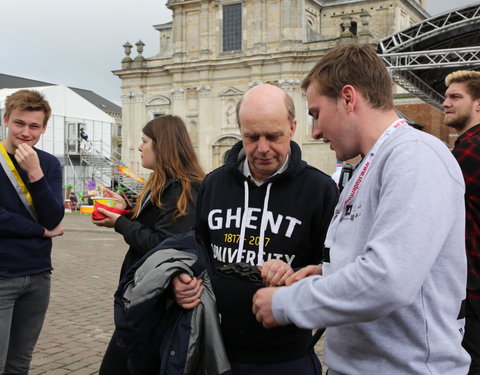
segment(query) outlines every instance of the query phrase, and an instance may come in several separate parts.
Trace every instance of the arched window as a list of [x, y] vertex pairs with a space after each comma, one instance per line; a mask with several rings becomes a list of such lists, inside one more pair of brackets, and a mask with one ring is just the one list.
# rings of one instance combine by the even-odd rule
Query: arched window
[[226, 135], [220, 138], [213, 143], [212, 150], [212, 156], [213, 168], [217, 168], [224, 164], [225, 164], [228, 154], [232, 147], [234, 145], [241, 139], [240, 135], [236, 135], [230, 134], [232, 135]]

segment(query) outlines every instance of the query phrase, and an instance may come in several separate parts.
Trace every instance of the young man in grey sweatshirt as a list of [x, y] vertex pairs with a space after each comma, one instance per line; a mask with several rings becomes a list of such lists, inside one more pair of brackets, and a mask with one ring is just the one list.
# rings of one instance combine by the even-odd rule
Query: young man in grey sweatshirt
[[464, 184], [461, 171], [455, 159], [440, 140], [409, 127], [393, 110], [391, 77], [371, 46], [345, 45], [331, 51], [322, 58], [303, 81], [310, 114], [314, 122], [313, 136], [330, 144], [339, 160], [348, 160], [360, 154], [363, 158], [341, 195], [326, 237], [323, 264], [302, 269], [290, 277], [286, 287], [260, 289], [253, 298], [253, 311], [258, 321], [267, 327], [292, 323], [304, 328], [328, 327], [324, 359], [331, 375], [348, 374], [467, 374], [470, 358], [461, 345], [464, 328], [462, 303], [465, 298], [466, 278]]

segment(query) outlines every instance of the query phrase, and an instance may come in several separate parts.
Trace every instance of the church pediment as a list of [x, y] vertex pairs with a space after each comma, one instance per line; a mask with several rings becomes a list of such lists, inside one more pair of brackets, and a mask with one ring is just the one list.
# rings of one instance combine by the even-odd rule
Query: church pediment
[[161, 95], [157, 95], [149, 99], [145, 104], [147, 106], [153, 106], [166, 105], [170, 105], [171, 103], [170, 99], [165, 96]]
[[241, 96], [244, 94], [243, 91], [240, 90], [234, 87], [231, 86], [226, 89], [220, 92], [219, 95], [220, 97], [225, 96]]

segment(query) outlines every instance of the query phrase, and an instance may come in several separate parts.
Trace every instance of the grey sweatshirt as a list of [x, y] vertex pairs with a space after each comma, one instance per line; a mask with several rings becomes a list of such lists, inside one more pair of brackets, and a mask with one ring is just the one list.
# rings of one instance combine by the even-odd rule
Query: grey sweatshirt
[[[466, 289], [464, 186], [461, 170], [446, 146], [434, 136], [403, 126], [388, 137], [374, 158], [350, 206], [343, 209], [330, 251], [330, 263], [323, 264], [323, 276], [309, 277], [289, 287], [279, 288], [273, 297], [273, 313], [276, 320], [282, 324], [293, 323], [302, 328], [328, 327], [325, 351], [325, 361], [329, 368], [329, 375], [342, 374], [467, 374], [470, 358], [461, 346], [464, 322], [459, 313]], [[342, 193], [337, 211], [351, 192], [364, 165], [360, 165]]]

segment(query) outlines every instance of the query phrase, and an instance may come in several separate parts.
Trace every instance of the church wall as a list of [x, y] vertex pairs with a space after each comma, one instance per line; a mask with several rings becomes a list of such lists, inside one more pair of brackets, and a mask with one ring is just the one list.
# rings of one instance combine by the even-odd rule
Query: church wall
[[[300, 81], [325, 52], [341, 43], [358, 42], [375, 44], [380, 38], [406, 27], [414, 20], [420, 20], [422, 15], [411, 8], [406, 0], [376, 1], [355, 0], [340, 2], [325, 1], [323, 7], [313, 0], [168, 0], [167, 5], [173, 12], [173, 24], [155, 26], [160, 33], [162, 50], [152, 58], [139, 58], [122, 64], [122, 69], [115, 72], [122, 80], [123, 130], [122, 154], [128, 165], [134, 168], [139, 165], [139, 154], [136, 150], [143, 125], [155, 116], [168, 113], [179, 115], [184, 119], [205, 171], [209, 171], [222, 164], [225, 153], [240, 137], [236, 122], [235, 107], [240, 98], [252, 85], [269, 82], [279, 86], [292, 96], [295, 104], [298, 124], [294, 139], [301, 147], [306, 161], [330, 174], [336, 169], [335, 156], [327, 144], [311, 139], [311, 120], [308, 115], [304, 96], [300, 88]], [[223, 5], [242, 4], [242, 50], [222, 51], [223, 20]]]

